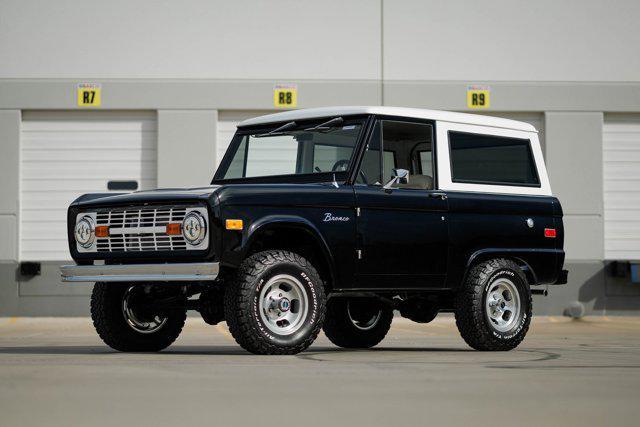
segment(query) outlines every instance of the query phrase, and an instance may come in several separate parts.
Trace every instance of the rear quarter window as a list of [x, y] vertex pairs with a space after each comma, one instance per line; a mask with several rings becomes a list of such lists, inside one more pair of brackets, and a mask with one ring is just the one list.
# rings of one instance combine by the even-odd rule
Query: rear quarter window
[[539, 187], [540, 183], [529, 139], [524, 139], [454, 131], [449, 131], [449, 142], [452, 182], [461, 183]]

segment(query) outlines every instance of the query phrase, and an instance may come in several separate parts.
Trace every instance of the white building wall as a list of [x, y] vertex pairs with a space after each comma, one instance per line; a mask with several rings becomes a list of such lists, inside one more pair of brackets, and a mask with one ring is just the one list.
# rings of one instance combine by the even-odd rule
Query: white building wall
[[[179, 2], [71, 0], [52, 2], [33, 0], [2, 0], [0, 9], [0, 78], [200, 78], [223, 79], [362, 79], [415, 80], [449, 81], [464, 80], [519, 81], [638, 81], [640, 77], [640, 57], [637, 53], [640, 37], [637, 27], [640, 5], [639, 1], [575, 0], [558, 1], [492, 0], [483, 2], [427, 0], [389, 0], [319, 1], [303, 0], [258, 1], [188, 0]], [[384, 71], [381, 66], [382, 51], [384, 55]]]
[[612, 1], [602, 0], [541, 0], [535, 1], [517, 0], [461, 1], [429, 0], [397, 0], [384, 2], [384, 78], [391, 80], [429, 80], [444, 81], [469, 80], [516, 81], [640, 81], [640, 56], [638, 50], [640, 35], [637, 25], [640, 14], [640, 3], [636, 0]]
[[223, 79], [378, 79], [380, 75], [380, 2], [366, 0], [342, 1], [338, 0], [312, 1], [189, 0], [174, 2], [111, 0], [71, 0], [51, 2], [32, 0], [1, 0], [0, 9], [0, 78], [200, 78]]

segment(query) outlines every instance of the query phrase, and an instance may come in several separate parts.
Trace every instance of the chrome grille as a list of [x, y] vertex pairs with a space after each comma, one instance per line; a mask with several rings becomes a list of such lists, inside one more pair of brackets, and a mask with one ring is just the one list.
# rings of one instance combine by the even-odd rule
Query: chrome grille
[[186, 250], [187, 246], [183, 235], [166, 235], [166, 225], [170, 223], [182, 223], [187, 211], [191, 207], [185, 206], [173, 206], [169, 207], [117, 208], [96, 212], [96, 226], [109, 226], [109, 236], [96, 238], [97, 252], [130, 252], [153, 251]]

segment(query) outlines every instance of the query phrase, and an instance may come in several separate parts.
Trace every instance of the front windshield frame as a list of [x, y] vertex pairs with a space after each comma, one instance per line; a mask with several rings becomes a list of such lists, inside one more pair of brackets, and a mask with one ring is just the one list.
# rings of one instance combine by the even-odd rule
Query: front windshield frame
[[320, 182], [333, 180], [334, 176], [336, 180], [343, 182], [347, 180], [357, 162], [358, 154], [367, 130], [369, 115], [346, 116], [337, 115], [303, 120], [296, 120], [296, 127], [285, 131], [285, 134], [298, 131], [319, 125], [337, 117], [342, 117], [345, 121], [339, 126], [359, 125], [360, 127], [354, 143], [348, 166], [344, 171], [327, 171], [306, 173], [278, 174], [246, 177], [224, 178], [228, 171], [239, 147], [245, 139], [245, 135], [265, 134], [278, 128], [287, 123], [287, 121], [276, 122], [264, 125], [242, 128], [238, 128], [221, 162], [216, 171], [211, 183], [214, 184], [240, 182]]

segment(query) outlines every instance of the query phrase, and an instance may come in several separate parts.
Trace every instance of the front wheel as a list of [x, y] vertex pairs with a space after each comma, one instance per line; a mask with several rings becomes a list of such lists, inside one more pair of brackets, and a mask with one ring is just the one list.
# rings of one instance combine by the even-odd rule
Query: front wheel
[[162, 309], [154, 308], [154, 302], [168, 298], [181, 302], [184, 298], [177, 289], [164, 289], [160, 287], [149, 285], [135, 285], [115, 283], [95, 283], [91, 298], [91, 316], [96, 330], [101, 338], [107, 345], [116, 350], [126, 352], [144, 352], [159, 351], [171, 345], [178, 337], [185, 323], [187, 311], [183, 308], [169, 308]]
[[333, 298], [328, 301], [326, 318], [323, 330], [328, 339], [335, 345], [346, 348], [370, 348], [380, 343], [389, 331], [393, 317], [393, 310], [377, 300], [370, 298]]
[[529, 328], [532, 313], [531, 292], [525, 276], [519, 266], [509, 259], [494, 259], [477, 264], [471, 269], [464, 284], [460, 288], [456, 297], [456, 307], [455, 316], [457, 326], [464, 340], [474, 349], [488, 351], [504, 351], [513, 349], [521, 343]]
[[244, 261], [238, 271], [235, 278], [225, 289], [225, 316], [230, 332], [239, 345], [248, 351], [257, 354], [296, 354], [306, 349], [316, 338], [322, 326], [325, 312], [325, 297], [323, 283], [316, 270], [310, 262], [296, 253], [282, 250], [269, 250], [254, 254]]

